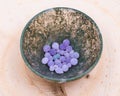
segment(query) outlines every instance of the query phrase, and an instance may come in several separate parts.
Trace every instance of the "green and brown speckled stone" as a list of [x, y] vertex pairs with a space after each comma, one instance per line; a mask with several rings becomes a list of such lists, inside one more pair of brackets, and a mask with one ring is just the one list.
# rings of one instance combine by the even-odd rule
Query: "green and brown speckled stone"
[[[44, 11], [38, 14], [30, 20], [24, 29], [21, 38], [21, 52], [24, 60], [28, 67], [34, 72], [38, 75], [45, 79], [52, 80], [58, 82], [64, 82], [73, 80], [81, 77], [88, 73], [91, 69], [92, 70], [97, 63], [100, 57], [102, 50], [102, 38], [98, 28], [94, 21], [88, 16], [85, 14], [77, 10], [69, 8], [59, 7], [58, 8], [54, 8], [47, 10]], [[48, 68], [48, 66], [41, 64], [41, 58], [42, 60], [44, 54], [42, 49], [44, 44], [50, 44], [55, 41], [61, 43], [63, 39], [68, 38], [71, 42], [72, 47], [73, 45], [74, 50], [80, 53], [79, 65], [71, 67], [69, 71], [61, 75], [57, 74], [54, 72], [50, 72]]]

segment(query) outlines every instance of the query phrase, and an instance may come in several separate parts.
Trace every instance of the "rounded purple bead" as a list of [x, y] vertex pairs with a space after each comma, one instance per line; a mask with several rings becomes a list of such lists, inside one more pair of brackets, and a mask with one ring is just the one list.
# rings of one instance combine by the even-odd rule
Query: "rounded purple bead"
[[70, 55], [74, 53], [74, 50], [72, 50], [68, 53], [70, 53]]
[[67, 46], [66, 49], [66, 51], [70, 52], [72, 50], [72, 46]]
[[43, 59], [42, 57], [42, 62], [43, 64], [47, 64], [48, 62], [48, 58], [44, 57]]
[[55, 49], [59, 49], [59, 44], [56, 42], [55, 42], [52, 44], [52, 48]]
[[70, 56], [72, 58], [74, 58], [74, 53], [71, 53]]
[[71, 57], [66, 57], [65, 61], [66, 63], [70, 63], [71, 59]]
[[54, 59], [52, 58], [54, 57], [50, 56], [46, 58], [50, 59], [49, 60], [49, 61]]
[[57, 66], [61, 68], [63, 64], [61, 63], [56, 64], [59, 65]]
[[60, 50], [59, 53], [60, 55], [64, 55], [64, 51], [62, 50]]
[[74, 52], [74, 58], [79, 58], [79, 53], [78, 52]]
[[57, 49], [57, 53], [59, 54], [60, 53], [60, 49]]
[[71, 63], [67, 63], [67, 66], [70, 68], [72, 66]]
[[50, 66], [49, 69], [50, 71], [54, 71], [55, 69], [55, 67], [54, 66]]
[[64, 56], [67, 57], [69, 57], [70, 54], [67, 52], [65, 52]]
[[63, 56], [61, 56], [60, 59], [61, 62], [64, 62], [65, 61], [65, 57]]
[[53, 56], [54, 61], [55, 60], [60, 58], [60, 54], [57, 54]]
[[63, 40], [63, 43], [66, 47], [69, 46], [70, 42], [68, 39], [64, 39], [66, 40]]
[[46, 52], [45, 55], [45, 57], [50, 57], [51, 56], [49, 52]]
[[63, 71], [66, 72], [68, 71], [69, 67], [67, 65], [63, 65], [62, 68]]
[[58, 74], [62, 74], [63, 72], [62, 68], [59, 67], [55, 69], [55, 72]]
[[53, 66], [54, 64], [54, 62], [52, 60], [48, 62], [48, 66]]
[[43, 48], [44, 52], [48, 52], [50, 50], [50, 46], [49, 45], [45, 45]]
[[52, 56], [56, 54], [56, 50], [54, 49], [50, 49], [50, 53]]
[[67, 47], [63, 45], [65, 44], [60, 44], [59, 48], [62, 50], [65, 50], [66, 48]]
[[56, 59], [55, 62], [56, 65], [60, 64], [62, 62], [60, 60]]
[[78, 61], [76, 58], [72, 58], [70, 62], [72, 65], [77, 65]]
[[54, 69], [58, 68], [58, 65], [54, 65]]

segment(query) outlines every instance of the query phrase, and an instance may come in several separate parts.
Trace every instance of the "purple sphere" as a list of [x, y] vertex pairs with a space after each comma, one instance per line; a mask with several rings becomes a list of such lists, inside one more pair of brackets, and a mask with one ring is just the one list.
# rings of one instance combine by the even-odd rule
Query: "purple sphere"
[[66, 51], [60, 50], [59, 53], [60, 55], [64, 55], [64, 52]]
[[60, 64], [62, 62], [60, 60], [56, 59], [55, 62], [56, 65]]
[[56, 64], [59, 65], [57, 66], [61, 68], [63, 64], [61, 63]]
[[51, 56], [49, 52], [46, 52], [45, 55], [45, 57], [50, 57]]
[[49, 69], [50, 71], [54, 71], [55, 70], [54, 66], [50, 66]]
[[49, 51], [52, 56], [56, 54], [56, 50], [54, 49], [50, 49], [50, 51]]
[[74, 58], [79, 58], [79, 53], [78, 52], [74, 52]]
[[72, 58], [74, 58], [74, 53], [71, 53], [70, 56]]
[[59, 67], [55, 69], [55, 72], [58, 74], [62, 74], [63, 72], [62, 68], [59, 68]]
[[48, 62], [48, 58], [44, 57], [43, 59], [42, 57], [42, 62], [43, 64], [47, 64]]
[[59, 49], [59, 44], [56, 42], [55, 42], [52, 44], [52, 48], [55, 49]]
[[71, 50], [72, 52], [72, 46], [67, 46], [66, 49], [66, 51], [70, 52]]
[[71, 57], [66, 57], [65, 61], [66, 63], [70, 63], [71, 59]]
[[66, 72], [68, 71], [69, 67], [67, 65], [63, 65], [62, 68], [63, 71]]
[[75, 58], [79, 58], [79, 53], [77, 52], [72, 52], [74, 53], [70, 53], [70, 57]]
[[65, 50], [66, 48], [67, 47], [63, 44], [59, 44], [61, 45], [59, 46], [61, 50]]
[[54, 65], [54, 62], [52, 60], [48, 62], [48, 65], [49, 67]]
[[46, 58], [50, 59], [49, 60], [49, 61], [54, 59], [52, 58], [54, 57], [50, 56]]
[[66, 40], [63, 40], [63, 43], [66, 47], [69, 46], [70, 42], [68, 39], [64, 39]]
[[54, 69], [58, 68], [58, 65], [54, 65]]
[[54, 61], [55, 60], [60, 58], [60, 54], [57, 54], [53, 56]]
[[76, 58], [72, 58], [70, 62], [72, 65], [77, 65], [78, 61]]
[[60, 59], [61, 62], [64, 62], [65, 61], [65, 57], [63, 56], [61, 56]]
[[71, 63], [67, 63], [67, 66], [70, 68], [72, 66]]
[[60, 53], [60, 49], [57, 49], [57, 53], [59, 54]]
[[65, 52], [64, 55], [65, 57], [69, 57], [71, 55], [67, 52]]
[[43, 48], [44, 52], [48, 52], [50, 50], [50, 46], [49, 45], [45, 45]]
[[74, 53], [74, 50], [72, 50], [68, 53], [70, 53], [70, 55]]

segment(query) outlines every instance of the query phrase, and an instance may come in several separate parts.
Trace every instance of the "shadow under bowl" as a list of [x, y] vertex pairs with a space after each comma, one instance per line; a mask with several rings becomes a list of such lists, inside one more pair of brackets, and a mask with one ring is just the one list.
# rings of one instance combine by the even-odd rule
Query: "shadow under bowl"
[[[21, 53], [26, 65], [35, 73], [41, 77], [48, 80], [53, 81], [60, 83], [61, 83], [74, 80], [80, 78], [85, 75], [92, 70], [97, 63], [101, 55], [103, 43], [102, 45], [102, 37], [98, 28], [95, 22], [87, 15], [82, 12], [75, 9], [62, 7], [55, 7], [57, 8], [52, 8], [41, 12], [39, 13], [30, 20], [25, 27], [22, 33], [20, 44]], [[66, 72], [62, 74], [57, 74], [54, 72], [49, 71], [49, 67], [47, 65], [43, 65], [40, 60], [44, 57], [43, 46], [46, 44], [51, 44], [51, 43], [56, 41], [60, 43], [67, 38], [70, 40], [74, 50], [78, 52], [79, 52], [80, 56], [79, 60], [78, 65], [72, 67]]]

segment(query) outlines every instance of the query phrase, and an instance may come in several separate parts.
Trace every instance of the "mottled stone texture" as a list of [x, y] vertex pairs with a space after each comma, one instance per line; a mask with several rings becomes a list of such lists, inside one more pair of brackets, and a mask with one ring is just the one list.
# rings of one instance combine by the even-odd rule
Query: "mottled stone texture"
[[[24, 34], [23, 32], [24, 37], [21, 39], [23, 39], [22, 46], [24, 54], [23, 54], [29, 63], [31, 67], [32, 68], [40, 74], [41, 74], [50, 79], [53, 79], [58, 81], [60, 80], [64, 80], [74, 78], [76, 78], [80, 76], [90, 68], [98, 60], [99, 56], [101, 53], [102, 45], [101, 36], [99, 32], [99, 30], [96, 25], [91, 18], [90, 18], [83, 13], [79, 11], [73, 9], [63, 8], [55, 8], [53, 9], [47, 10], [36, 15], [28, 24], [24, 30]], [[43, 57], [43, 51], [42, 49], [43, 45], [47, 44], [51, 44], [52, 42], [56, 41], [60, 43], [64, 38], [68, 38], [71, 42], [72, 45], [75, 51], [78, 51], [80, 54], [79, 64], [78, 65], [73, 67], [67, 72], [61, 75], [54, 73], [56, 72], [51, 72], [49, 71], [47, 66], [42, 64], [41, 65], [41, 60]]]

